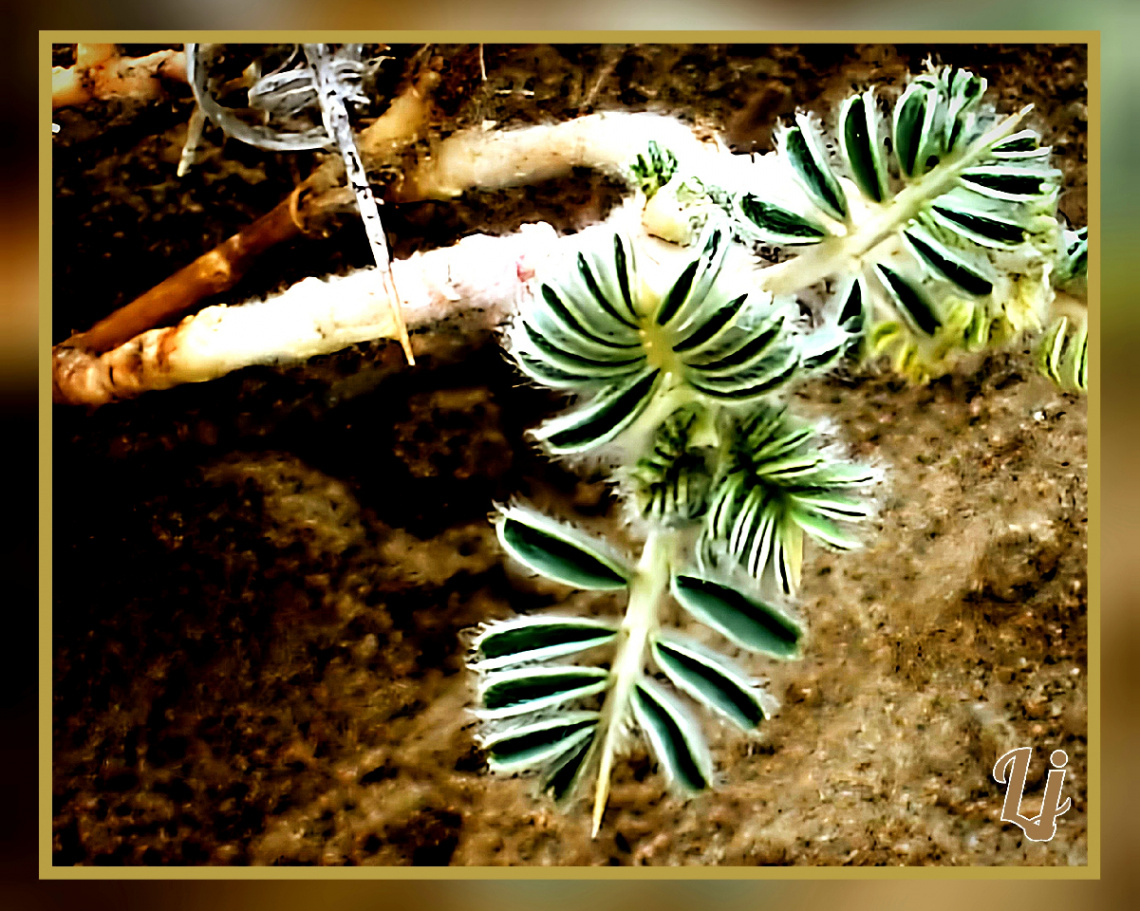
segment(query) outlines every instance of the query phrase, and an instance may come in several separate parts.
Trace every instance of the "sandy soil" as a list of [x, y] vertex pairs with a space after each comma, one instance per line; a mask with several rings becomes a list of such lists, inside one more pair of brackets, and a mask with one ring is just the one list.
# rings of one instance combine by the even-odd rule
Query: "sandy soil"
[[[580, 477], [536, 454], [522, 432], [559, 407], [556, 397], [522, 387], [489, 338], [468, 338], [407, 371], [395, 345], [362, 346], [291, 370], [261, 368], [94, 411], [54, 410], [53, 849], [55, 864], [938, 864], [1063, 865], [1087, 863], [1087, 442], [1085, 400], [1057, 393], [1020, 350], [976, 359], [925, 389], [872, 373], [823, 379], [797, 392], [798, 411], [832, 419], [856, 454], [888, 469], [878, 526], [861, 554], [808, 551], [800, 607], [811, 637], [802, 662], [750, 664], [784, 704], [757, 742], [709, 726], [723, 786], [688, 803], [671, 795], [644, 753], [620, 766], [602, 834], [591, 842], [584, 803], [566, 815], [534, 797], [532, 781], [491, 778], [472, 737], [462, 631], [483, 621], [566, 602], [588, 611], [619, 612], [620, 601], [516, 575], [505, 565], [486, 516], [493, 502], [519, 495], [604, 533], [623, 534], [603, 475]], [[313, 163], [307, 156], [270, 156], [229, 141], [181, 183], [173, 177], [190, 104], [182, 95], [144, 109], [62, 111], [54, 158], [55, 335], [88, 325], [277, 203]], [[736, 149], [767, 149], [773, 121], [799, 104], [823, 112], [855, 82], [897, 79], [931, 48], [601, 47], [486, 48], [482, 83], [477, 48], [438, 48], [447, 130], [490, 119], [501, 125], [611, 108], [670, 110], [707, 129], [723, 129]], [[1069, 188], [1061, 206], [1079, 224], [1086, 217], [1086, 61], [1080, 48], [938, 48], [943, 61], [971, 64], [990, 78], [994, 101], [1007, 108], [1034, 101]], [[398, 254], [542, 218], [568, 231], [598, 218], [617, 196], [607, 180], [579, 174], [571, 181], [404, 208], [385, 217]], [[1034, 746], [1026, 806], [1039, 805], [1049, 751], [1065, 749], [1072, 806], [1050, 843], [1032, 843], [999, 819], [1002, 792], [989, 773], [1006, 749]], [[326, 241], [305, 241], [267, 257], [242, 283], [239, 296], [259, 295], [302, 277], [366, 264], [364, 238], [350, 226]]]

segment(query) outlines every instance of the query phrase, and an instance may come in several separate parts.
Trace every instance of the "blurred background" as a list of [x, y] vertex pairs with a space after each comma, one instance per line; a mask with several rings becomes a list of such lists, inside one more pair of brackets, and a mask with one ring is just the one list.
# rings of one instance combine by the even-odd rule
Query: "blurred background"
[[[26, 4], [7, 18], [18, 38], [9, 45], [10, 85], [0, 139], [5, 165], [0, 174], [7, 214], [1, 227], [0, 405], [17, 470], [31, 477], [39, 458], [25, 442], [37, 429], [37, 167], [38, 145], [36, 80], [48, 72], [38, 57], [37, 29], [124, 29], [279, 28], [448, 30], [454, 40], [473, 40], [457, 31], [504, 29], [744, 30], [825, 29], [870, 31], [963, 29], [1009, 30], [1095, 30], [1101, 32], [1103, 211], [1093, 249], [1100, 250], [1103, 338], [1091, 385], [1101, 396], [1090, 417], [1090, 455], [1105, 507], [1098, 531], [1094, 512], [1092, 549], [1101, 559], [1103, 861], [1102, 882], [930, 882], [933, 872], [919, 871], [907, 882], [429, 883], [36, 883], [36, 671], [28, 644], [36, 634], [35, 566], [38, 540], [18, 522], [37, 508], [31, 482], [15, 483], [14, 530], [2, 560], [12, 587], [8, 613], [11, 658], [3, 663], [0, 704], [7, 736], [0, 740], [0, 760], [9, 812], [0, 840], [0, 875], [7, 908], [71, 907], [80, 897], [88, 908], [281, 908], [334, 903], [338, 909], [399, 907], [416, 900], [438, 908], [623, 907], [632, 901], [652, 902], [664, 910], [713, 901], [726, 910], [779, 901], [782, 908], [924, 906], [935, 910], [968, 903], [987, 908], [1047, 900], [1049, 908], [1130, 906], [1125, 870], [1140, 851], [1131, 773], [1140, 749], [1133, 694], [1140, 683], [1140, 599], [1127, 577], [1128, 557], [1137, 544], [1140, 482], [1127, 475], [1140, 439], [1136, 391], [1140, 362], [1127, 349], [1140, 341], [1140, 322], [1129, 268], [1140, 233], [1140, 187], [1126, 170], [1136, 156], [1140, 59], [1133, 46], [1140, 31], [1140, 4], [1125, 0], [1077, 5], [1050, 0], [999, 3], [971, 0], [922, 8], [892, 0], [863, 3], [707, 0], [699, 8], [669, 0], [650, 5], [583, 0], [566, 9], [513, 0], [477, 6], [456, 0], [424, 0], [412, 6], [390, 2], [249, 2], [240, 7], [207, 0], [191, 5], [133, 0], [115, 5], [71, 0], [47, 10]], [[1097, 221], [1096, 187], [1090, 187], [1090, 223]], [[1027, 34], [1026, 41], [1048, 41], [1047, 35]], [[1103, 453], [1095, 441], [1103, 425]], [[687, 30], [687, 41], [706, 37]]]

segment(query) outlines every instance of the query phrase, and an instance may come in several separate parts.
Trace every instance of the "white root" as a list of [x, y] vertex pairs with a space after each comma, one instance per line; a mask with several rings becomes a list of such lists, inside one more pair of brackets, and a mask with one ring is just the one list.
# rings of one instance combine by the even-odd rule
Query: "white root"
[[[172, 327], [150, 330], [100, 356], [79, 348], [57, 347], [53, 352], [53, 397], [56, 402], [95, 406], [182, 384], [209, 381], [246, 366], [295, 363], [374, 339], [399, 338], [388, 300], [370, 268], [341, 277], [309, 278], [264, 301], [236, 306], [219, 305], [207, 308]], [[559, 248], [560, 239], [551, 225], [538, 222], [506, 237], [472, 235], [451, 247], [418, 254], [392, 264], [401, 293], [404, 318], [410, 327], [435, 325], [458, 317], [469, 330], [497, 325], [512, 310], [538, 266]]]
[[[397, 192], [397, 201], [452, 198], [470, 189], [495, 189], [535, 183], [568, 175], [574, 168], [586, 168], [620, 174], [638, 155], [646, 152], [650, 140], [671, 151], [681, 160], [708, 153], [711, 147], [697, 138], [689, 126], [672, 117], [649, 113], [610, 112], [584, 116], [562, 123], [496, 131], [463, 131], [441, 141], [432, 149], [431, 156], [410, 172]], [[370, 137], [361, 136], [362, 154], [379, 158]]]
[[[260, 304], [210, 307], [172, 327], [146, 331], [102, 354], [66, 343], [53, 348], [53, 401], [96, 406], [185, 383], [208, 381], [249, 365], [295, 363], [369, 340], [401, 337], [400, 328], [388, 308], [391, 291], [377, 292], [375, 270], [365, 270], [343, 278], [307, 279]], [[620, 174], [652, 139], [685, 159], [710, 154], [712, 148], [697, 138], [687, 124], [659, 114], [613, 112], [586, 116], [564, 123], [496, 132], [464, 131], [441, 141], [409, 171], [397, 193], [397, 199], [451, 198], [471, 189], [496, 189], [564, 176], [579, 167]], [[552, 226], [530, 225], [512, 238], [473, 236], [451, 248], [418, 255], [393, 265], [394, 280], [400, 291], [403, 318], [409, 326], [426, 326], [463, 312], [482, 312], [484, 325], [497, 324], [523, 290], [530, 266], [552, 252], [558, 239]], [[421, 84], [397, 99], [388, 113], [359, 135], [361, 154], [373, 163], [389, 159], [423, 128], [428, 87]]]

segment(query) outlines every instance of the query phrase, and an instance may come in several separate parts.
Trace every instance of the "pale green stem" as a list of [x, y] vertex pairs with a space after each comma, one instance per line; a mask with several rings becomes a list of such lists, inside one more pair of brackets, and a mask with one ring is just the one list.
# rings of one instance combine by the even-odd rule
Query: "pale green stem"
[[877, 216], [855, 232], [843, 237], [829, 239], [801, 256], [762, 270], [759, 274], [760, 288], [774, 294], [789, 294], [809, 287], [837, 273], [857, 272], [863, 258], [917, 216], [930, 202], [952, 189], [958, 182], [964, 170], [974, 165], [1000, 140], [1013, 133], [1032, 105], [1007, 118], [972, 144], [961, 156], [943, 161], [917, 182], [904, 189], [879, 211]]
[[628, 607], [618, 636], [618, 644], [611, 670], [611, 684], [602, 707], [598, 730], [604, 732], [600, 748], [600, 764], [597, 779], [593, 817], [592, 837], [596, 837], [600, 828], [609, 794], [610, 780], [617, 751], [630, 710], [633, 688], [642, 675], [650, 636], [658, 626], [660, 606], [668, 586], [670, 549], [668, 531], [652, 530], [646, 541], [634, 580], [631, 585]]
[[697, 392], [676, 373], [666, 373], [662, 383], [662, 388], [649, 402], [644, 412], [622, 433], [625, 439], [637, 439], [643, 432], [656, 430], [665, 419], [678, 409], [698, 399]]

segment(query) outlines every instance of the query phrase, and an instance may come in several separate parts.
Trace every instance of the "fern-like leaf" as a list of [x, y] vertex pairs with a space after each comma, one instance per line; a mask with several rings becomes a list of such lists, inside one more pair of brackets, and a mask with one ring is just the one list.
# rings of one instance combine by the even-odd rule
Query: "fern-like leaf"
[[671, 414], [655, 432], [648, 454], [626, 473], [627, 482], [631, 486], [636, 507], [642, 518], [670, 527], [685, 525], [704, 514], [711, 479], [705, 454], [694, 442], [702, 423], [708, 421], [707, 411], [696, 404], [689, 404]]
[[766, 405], [742, 420], [733, 420], [725, 433], [732, 450], [711, 493], [700, 544], [701, 556], [714, 567], [721, 558], [731, 559], [759, 581], [771, 574], [784, 594], [790, 595], [798, 588], [804, 535], [835, 549], [848, 550], [859, 547], [859, 540], [846, 527], [869, 519], [873, 510], [865, 500], [851, 496], [850, 490], [872, 483], [876, 472], [841, 460], [813, 447], [815, 430], [789, 420], [784, 409]]
[[[706, 232], [693, 256], [659, 298], [643, 293], [632, 242], [621, 234], [609, 235], [593, 247], [580, 249], [539, 285], [539, 291], [508, 330], [508, 347], [520, 369], [535, 382], [585, 396], [580, 407], [539, 427], [534, 434], [553, 454], [583, 453], [615, 439], [634, 426], [656, 398], [686, 387], [699, 399], [737, 402], [754, 400], [789, 382], [803, 362], [798, 332], [787, 317], [787, 307], [774, 305], [770, 295], [750, 293], [739, 270], [725, 267], [732, 235], [715, 225]], [[811, 353], [816, 361], [836, 355], [839, 342]]]
[[[729, 214], [740, 237], [780, 246], [800, 255], [762, 271], [760, 286], [776, 294], [798, 293], [826, 278], [850, 279], [861, 273], [859, 310], [863, 318], [844, 327], [863, 332], [865, 356], [892, 355], [894, 367], [919, 382], [945, 371], [958, 353], [1006, 343], [1019, 334], [1051, 325], [1052, 286], [1066, 285], [1088, 247], [1062, 231], [1056, 212], [1061, 172], [1049, 165], [1050, 150], [1031, 129], [1017, 129], [1025, 110], [1001, 122], [982, 102], [986, 79], [955, 67], [936, 67], [911, 79], [899, 98], [887, 106], [870, 89], [846, 99], [838, 115], [837, 141], [829, 142], [821, 127], [802, 112], [778, 134], [776, 154], [787, 180], [773, 180], [768, 168], [764, 185], [716, 187], [690, 177], [676, 177], [688, 188], [704, 187], [703, 199], [690, 204], [696, 212], [715, 204]], [[854, 286], [843, 280], [834, 310], [846, 312]], [[822, 361], [803, 358], [810, 367], [834, 362], [839, 338]], [[713, 383], [702, 388], [710, 397], [725, 394]]]

